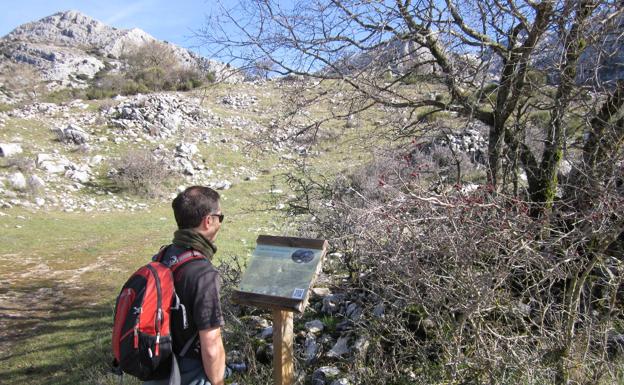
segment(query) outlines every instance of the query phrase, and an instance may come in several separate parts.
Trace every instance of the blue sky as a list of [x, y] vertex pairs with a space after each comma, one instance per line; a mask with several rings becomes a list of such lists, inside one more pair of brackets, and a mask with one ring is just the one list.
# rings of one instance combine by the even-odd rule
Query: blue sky
[[76, 10], [112, 26], [120, 28], [131, 28], [136, 27], [144, 30], [160, 40], [166, 40], [184, 47], [191, 48], [197, 45], [197, 41], [192, 38], [193, 33], [204, 25], [206, 18], [214, 9], [214, 1], [206, 0], [141, 0], [137, 1], [119, 0], [1, 0], [2, 8], [0, 15], [0, 36], [4, 36], [18, 26], [27, 22], [37, 20], [60, 11], [71, 10]]

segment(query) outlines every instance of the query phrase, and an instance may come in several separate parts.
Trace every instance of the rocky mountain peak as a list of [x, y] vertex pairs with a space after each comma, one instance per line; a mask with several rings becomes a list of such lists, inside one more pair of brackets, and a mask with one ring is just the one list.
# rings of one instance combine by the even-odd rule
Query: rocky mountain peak
[[72, 10], [53, 14], [37, 21], [27, 23], [20, 26], [7, 35], [4, 39], [11, 40], [27, 41], [34, 43], [46, 43], [67, 45], [71, 46], [82, 45], [93, 46], [100, 45], [104, 39], [109, 39], [113, 37], [115, 29], [78, 11]]
[[18, 27], [2, 39], [6, 41], [39, 44], [88, 49], [99, 49], [103, 55], [119, 56], [122, 44], [137, 44], [157, 40], [138, 28], [127, 30], [114, 28], [78, 11], [71, 10], [53, 14], [37, 21], [24, 24]]
[[[107, 66], [117, 68], [123, 65], [120, 62], [125, 50], [158, 40], [141, 29], [120, 29], [110, 26], [76, 10], [70, 10], [53, 14], [36, 21], [21, 25], [0, 40], [0, 72], [8, 62], [28, 65], [36, 71], [47, 84], [48, 88], [68, 87], [86, 87], [86, 80], [94, 77], [96, 73]], [[226, 77], [225, 72], [232, 72], [225, 64], [203, 58], [184, 48], [168, 44], [181, 65], [188, 68], [212, 72], [217, 78]], [[4, 82], [0, 76], [0, 85]]]

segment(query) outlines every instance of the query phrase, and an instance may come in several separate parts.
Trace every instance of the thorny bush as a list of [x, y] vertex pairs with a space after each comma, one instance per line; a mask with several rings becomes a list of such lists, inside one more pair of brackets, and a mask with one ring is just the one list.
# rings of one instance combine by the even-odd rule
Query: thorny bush
[[113, 166], [116, 171], [112, 175], [112, 180], [116, 187], [137, 195], [146, 195], [150, 197], [160, 196], [165, 190], [165, 186], [173, 177], [172, 172], [168, 170], [167, 166], [164, 160], [158, 159], [147, 150], [130, 151], [122, 156], [114, 162]]
[[[364, 299], [365, 316], [355, 323], [356, 333], [370, 336], [370, 347], [363, 360], [347, 362], [358, 384], [400, 383], [507, 384], [573, 383], [578, 384], [611, 383], [623, 377], [621, 356], [624, 337], [622, 278], [624, 271], [621, 254], [613, 251], [613, 247], [597, 247], [599, 235], [608, 232], [622, 217], [623, 198], [615, 183], [606, 183], [585, 208], [558, 205], [550, 218], [530, 216], [530, 204], [516, 198], [498, 194], [488, 185], [466, 194], [458, 187], [441, 195], [421, 188], [422, 183], [412, 183], [404, 168], [391, 174], [389, 165], [372, 166], [363, 172], [337, 183], [310, 207], [314, 219], [307, 232], [330, 240], [334, 248], [343, 252], [342, 267], [350, 277], [348, 293]], [[381, 181], [378, 170], [386, 170]], [[622, 177], [621, 169], [614, 180]]]

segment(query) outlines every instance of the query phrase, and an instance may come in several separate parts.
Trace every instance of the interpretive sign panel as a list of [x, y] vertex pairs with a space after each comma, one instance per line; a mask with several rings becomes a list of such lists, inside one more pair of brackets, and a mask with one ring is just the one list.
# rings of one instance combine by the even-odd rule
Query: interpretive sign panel
[[233, 298], [236, 302], [249, 305], [302, 312], [306, 305], [309, 294], [309, 290], [319, 271], [327, 248], [327, 241], [321, 240], [289, 237], [261, 236], [257, 239], [257, 246], [253, 253], [249, 264], [242, 278], [239, 290], [234, 293]]

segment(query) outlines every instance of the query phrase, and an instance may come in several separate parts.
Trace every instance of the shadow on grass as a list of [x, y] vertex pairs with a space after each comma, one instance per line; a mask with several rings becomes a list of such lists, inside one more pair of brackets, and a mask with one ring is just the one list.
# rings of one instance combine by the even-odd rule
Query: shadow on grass
[[[109, 374], [112, 357], [110, 342], [114, 296], [114, 288], [90, 284], [88, 288], [67, 288], [63, 283], [46, 281], [30, 281], [26, 284], [11, 288], [3, 294], [13, 296], [9, 305], [0, 306], [0, 383], [8, 385], [27, 384], [110, 384], [117, 383], [117, 378]], [[127, 384], [133, 383], [123, 380]]]

